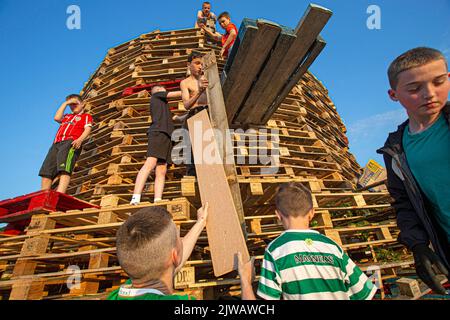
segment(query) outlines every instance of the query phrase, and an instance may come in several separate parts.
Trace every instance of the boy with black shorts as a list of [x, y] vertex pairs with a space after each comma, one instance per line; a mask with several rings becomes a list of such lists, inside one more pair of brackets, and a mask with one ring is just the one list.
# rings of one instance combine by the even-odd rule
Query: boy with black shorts
[[152, 96], [150, 102], [150, 111], [152, 123], [148, 131], [148, 144], [147, 159], [138, 174], [132, 198], [130, 204], [136, 205], [140, 203], [141, 199], [141, 195], [149, 175], [155, 168], [155, 183], [154, 202], [161, 201], [165, 182], [165, 176], [167, 172], [167, 165], [172, 163], [171, 157], [172, 147], [172, 143], [171, 136], [174, 130], [174, 126], [171, 114], [168, 105], [168, 98], [181, 98], [181, 91], [171, 92], [167, 92], [163, 86], [154, 86], [151, 92]]
[[[65, 102], [60, 106], [55, 115], [54, 120], [61, 123], [53, 143], [40, 170], [39, 174], [42, 178], [41, 185], [41, 190], [50, 190], [55, 177], [59, 177], [59, 183], [56, 191], [65, 193], [70, 182], [71, 175], [73, 171], [76, 162], [81, 152], [81, 148], [82, 144], [91, 133], [93, 122], [92, 116], [83, 112], [84, 110], [84, 105], [80, 96], [76, 94], [72, 94], [67, 97]], [[67, 106], [70, 106], [72, 114], [63, 114]]]

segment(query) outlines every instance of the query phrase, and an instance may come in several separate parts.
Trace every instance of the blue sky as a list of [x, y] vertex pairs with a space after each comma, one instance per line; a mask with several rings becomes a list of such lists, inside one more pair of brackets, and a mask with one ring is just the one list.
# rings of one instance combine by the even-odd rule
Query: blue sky
[[[55, 111], [68, 93], [78, 92], [106, 55], [108, 49], [133, 38], [156, 29], [171, 30], [191, 27], [202, 1], [171, 0], [165, 1], [48, 0], [32, 1], [0, 0], [0, 39], [1, 43], [0, 106], [2, 113], [0, 120], [1, 151], [0, 164], [0, 200], [39, 190], [40, 179], [37, 174], [58, 126], [52, 120]], [[388, 88], [386, 70], [391, 60], [401, 53], [413, 47], [425, 45], [441, 49], [449, 58], [450, 50], [450, 0], [417, 1], [397, 0], [351, 0], [341, 1], [317, 0], [316, 3], [332, 10], [334, 14], [322, 34], [328, 44], [310, 70], [327, 86], [334, 102], [348, 129], [350, 148], [362, 166], [371, 158], [381, 161], [375, 150], [384, 143], [387, 133], [406, 117], [401, 107], [388, 99], [386, 92]], [[242, 1], [212, 1], [214, 12], [229, 11], [238, 27], [243, 18], [264, 18], [294, 28], [306, 9], [308, 1], [292, 0], [270, 1], [266, 0]], [[81, 7], [81, 30], [70, 30], [66, 28], [67, 7], [73, 4]], [[381, 8], [381, 30], [369, 30], [366, 26], [368, 6], [374, 4]]]

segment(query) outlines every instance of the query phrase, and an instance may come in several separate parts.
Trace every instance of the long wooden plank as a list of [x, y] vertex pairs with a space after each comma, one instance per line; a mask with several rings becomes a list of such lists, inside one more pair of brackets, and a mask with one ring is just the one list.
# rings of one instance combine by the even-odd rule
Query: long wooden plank
[[[209, 82], [209, 86], [207, 90], [207, 94], [210, 112], [212, 127], [220, 131], [222, 137], [226, 137], [229, 131], [227, 112], [225, 106], [224, 98], [220, 80], [216, 57], [213, 51], [203, 57], [203, 62], [205, 75]], [[224, 159], [223, 164], [228, 182], [232, 195], [234, 203], [244, 235], [246, 235], [244, 216], [244, 212], [236, 168], [233, 147], [228, 139], [225, 139], [224, 143], [219, 144], [219, 150], [221, 158]]]
[[[252, 33], [246, 32], [242, 44], [239, 48], [235, 61], [231, 69], [223, 86], [223, 90], [229, 121], [233, 119], [235, 114], [239, 109], [262, 67], [277, 39], [281, 31], [281, 27], [268, 21], [259, 20], [255, 23], [257, 26], [257, 31], [254, 37]], [[251, 34], [251, 40], [247, 39]], [[250, 41], [249, 46], [246, 45]], [[242, 27], [246, 26], [243, 23]]]
[[[259, 109], [264, 113], [270, 106], [275, 98], [283, 88], [286, 82], [295, 71], [303, 60], [308, 51], [311, 47], [321, 31], [331, 17], [332, 13], [330, 10], [319, 6], [310, 4], [303, 17], [295, 30], [296, 39], [285, 53], [283, 53], [283, 59], [277, 60], [278, 64], [274, 63], [273, 65], [267, 64], [259, 77], [261, 84], [256, 83], [253, 91], [247, 99], [254, 104], [246, 106], [256, 110]], [[257, 101], [257, 108], [255, 108], [256, 104]]]
[[263, 69], [241, 109], [243, 109], [233, 118], [233, 123], [239, 124], [247, 122], [247, 116], [251, 115], [254, 113], [264, 113], [259, 109], [260, 102], [268, 98], [270, 91], [267, 91], [267, 88], [274, 79], [273, 76], [283, 59], [285, 54], [292, 44], [296, 39], [296, 35], [290, 30], [283, 28], [271, 53], [270, 58], [266, 63]]
[[[233, 61], [229, 72], [225, 74], [222, 87], [224, 98], [228, 97], [229, 94], [246, 94], [243, 92], [231, 92], [231, 89], [233, 86], [234, 81], [229, 80], [235, 78], [238, 73], [241, 72], [245, 65], [244, 62], [247, 61], [247, 56], [249, 55], [249, 51], [253, 44], [258, 32], [258, 27], [251, 24], [249, 20], [244, 20], [240, 28], [239, 35], [237, 42], [233, 48], [231, 54], [234, 54]], [[227, 109], [228, 121], [231, 121], [232, 117], [236, 112], [239, 106], [235, 105], [231, 106], [226, 105]], [[227, 62], [227, 66], [231, 64]], [[239, 44], [239, 47], [236, 46]]]
[[[245, 240], [238, 217], [220, 155], [218, 145], [214, 135], [210, 135], [213, 129], [207, 112], [204, 110], [188, 120], [189, 132], [193, 149], [198, 182], [202, 203], [208, 202], [210, 210], [207, 226], [208, 239], [213, 265], [214, 273], [217, 277], [237, 269], [237, 264], [236, 253], [241, 252], [245, 261], [249, 260], [249, 255]], [[210, 141], [203, 138], [207, 135], [210, 137]]]

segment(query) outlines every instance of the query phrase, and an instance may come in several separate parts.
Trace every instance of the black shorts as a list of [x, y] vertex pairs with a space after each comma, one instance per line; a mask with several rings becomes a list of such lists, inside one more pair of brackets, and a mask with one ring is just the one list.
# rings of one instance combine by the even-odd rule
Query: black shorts
[[150, 131], [148, 134], [148, 146], [147, 157], [152, 157], [158, 159], [158, 163], [163, 163], [172, 164], [171, 151], [172, 153], [172, 141], [170, 136], [164, 132]]
[[188, 115], [184, 122], [183, 121], [182, 128], [187, 129], [188, 129], [188, 127], [187, 120], [189, 119], [198, 113], [204, 110], [207, 110], [209, 116], [209, 106], [207, 105], [203, 105], [205, 106], [198, 106], [188, 111]]
[[81, 152], [81, 148], [77, 149], [72, 148], [72, 144], [73, 140], [68, 140], [53, 144], [50, 149], [43, 163], [39, 173], [39, 176], [46, 178], [53, 179], [61, 174], [66, 174], [71, 175], [73, 171], [76, 162]]

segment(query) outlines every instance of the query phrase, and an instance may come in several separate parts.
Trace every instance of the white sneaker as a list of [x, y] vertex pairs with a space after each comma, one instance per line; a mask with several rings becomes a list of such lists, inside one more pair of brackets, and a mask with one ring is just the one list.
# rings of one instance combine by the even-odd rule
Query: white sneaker
[[133, 195], [131, 200], [130, 205], [136, 205], [140, 204], [141, 196], [141, 195], [136, 194], [134, 195]]

